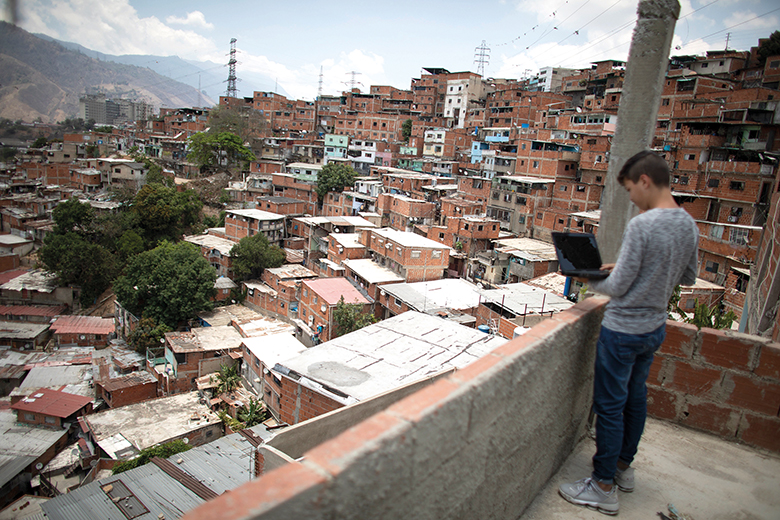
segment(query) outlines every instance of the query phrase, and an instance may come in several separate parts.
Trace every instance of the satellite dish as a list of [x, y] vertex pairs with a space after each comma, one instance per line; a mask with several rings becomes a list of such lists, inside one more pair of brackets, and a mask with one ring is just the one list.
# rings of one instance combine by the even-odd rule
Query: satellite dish
[[185, 444], [189, 444], [189, 438], [186, 438], [186, 437], [181, 441]]
[[99, 460], [93, 460], [91, 461], [90, 462], [90, 466], [94, 468], [97, 465], [98, 461]]
[[35, 467], [36, 469], [40, 471], [43, 467], [43, 464], [41, 463], [37, 463]]
[[79, 454], [79, 450], [76, 448], [75, 448], [71, 450], [71, 454], [74, 456], [80, 455]]

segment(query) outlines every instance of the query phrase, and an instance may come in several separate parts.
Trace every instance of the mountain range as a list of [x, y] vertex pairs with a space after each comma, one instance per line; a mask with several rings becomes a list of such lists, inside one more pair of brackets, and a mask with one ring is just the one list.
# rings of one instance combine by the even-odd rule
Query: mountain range
[[[227, 76], [226, 67], [215, 63], [186, 61], [180, 58], [145, 55], [114, 56], [103, 54], [70, 42], [60, 42], [44, 35], [35, 35], [8, 23], [0, 22], [0, 117], [14, 120], [54, 122], [78, 116], [78, 99], [86, 93], [104, 92], [108, 98], [143, 100], [158, 108], [171, 107], [211, 106], [226, 87], [220, 78]], [[250, 86], [248, 77], [240, 86], [240, 91], [273, 90], [271, 78], [255, 75], [256, 84]], [[199, 96], [198, 87], [199, 81], [203, 86]]]

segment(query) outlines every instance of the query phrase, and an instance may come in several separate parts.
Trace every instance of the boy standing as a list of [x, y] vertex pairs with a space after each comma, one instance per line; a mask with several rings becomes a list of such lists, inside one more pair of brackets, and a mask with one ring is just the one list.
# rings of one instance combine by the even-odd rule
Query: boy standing
[[636, 453], [646, 419], [646, 383], [654, 353], [660, 346], [665, 336], [666, 311], [668, 302], [676, 284], [692, 285], [696, 280], [698, 228], [690, 215], [676, 204], [671, 192], [668, 165], [662, 157], [650, 151], [642, 151], [628, 160], [618, 175], [618, 181], [629, 193], [630, 200], [642, 211], [626, 227], [617, 263], [601, 267], [612, 271], [606, 279], [588, 281], [592, 290], [612, 297], [605, 311], [597, 347], [594, 378], [594, 409], [597, 415], [596, 428], [597, 451], [593, 458], [593, 472], [591, 477], [574, 483], [561, 485], [558, 492], [569, 502], [590, 507], [606, 514], [617, 514], [619, 508], [616, 487], [625, 492], [633, 491], [633, 470], [630, 466]]

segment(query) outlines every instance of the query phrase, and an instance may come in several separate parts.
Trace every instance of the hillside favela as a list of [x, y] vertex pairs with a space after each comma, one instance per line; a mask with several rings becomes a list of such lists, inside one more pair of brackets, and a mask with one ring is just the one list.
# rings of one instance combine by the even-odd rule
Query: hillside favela
[[[402, 57], [420, 71], [397, 85], [368, 83], [359, 69], [340, 74], [341, 90], [329, 92], [319, 63], [310, 83], [317, 96], [296, 97], [282, 79], [257, 89], [239, 49], [247, 36], [218, 41], [223, 62], [208, 69], [175, 57], [115, 56], [25, 30], [22, 10], [33, 2], [8, 2], [9, 18], [0, 28], [0, 519], [256, 520], [267, 519], [594, 519], [619, 512], [627, 520], [780, 520], [780, 30], [767, 24], [740, 49], [728, 41], [741, 22], [716, 34], [722, 43], [694, 53], [682, 53], [672, 36], [691, 29], [676, 0], [633, 2], [626, 46], [611, 59], [592, 50], [568, 68], [549, 63], [493, 78], [502, 47], [476, 40], [473, 60], [429, 63], [425, 51]], [[694, 270], [670, 285], [664, 338], [642, 370], [627, 371], [647, 418], [637, 454], [622, 451], [612, 480], [598, 477], [608, 429], [599, 369], [611, 299], [597, 290], [619, 274], [630, 221], [655, 209], [633, 191], [649, 177], [617, 179], [628, 158], [646, 149], [663, 159], [670, 173], [667, 193], [699, 233]], [[562, 273], [569, 261], [557, 237], [593, 234], [605, 266], [620, 261], [604, 282]], [[559, 41], [603, 9], [556, 21]], [[618, 412], [620, 433], [636, 430], [631, 393]], [[656, 227], [645, 240], [650, 251], [677, 230]], [[191, 67], [176, 80], [164, 72], [175, 63]], [[641, 264], [641, 271], [673, 272], [670, 266]]]

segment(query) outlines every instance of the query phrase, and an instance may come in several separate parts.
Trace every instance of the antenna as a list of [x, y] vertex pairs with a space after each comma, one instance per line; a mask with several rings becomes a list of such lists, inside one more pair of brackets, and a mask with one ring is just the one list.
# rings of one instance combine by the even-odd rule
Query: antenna
[[226, 96], [234, 98], [237, 97], [237, 90], [236, 83], [237, 79], [236, 74], [236, 65], [237, 61], [235, 56], [236, 54], [236, 38], [231, 38], [230, 43], [230, 58], [228, 63], [229, 69], [229, 73], [227, 81], [227, 85]]
[[730, 38], [730, 32], [727, 33], [725, 49], [726, 51], [728, 50], [728, 46]]
[[490, 52], [490, 48], [487, 47], [485, 39], [484, 41], [483, 39], [481, 45], [475, 48], [475, 53], [474, 62], [477, 66], [477, 71], [480, 76], [484, 76], [485, 65], [489, 64]]

